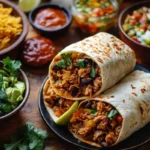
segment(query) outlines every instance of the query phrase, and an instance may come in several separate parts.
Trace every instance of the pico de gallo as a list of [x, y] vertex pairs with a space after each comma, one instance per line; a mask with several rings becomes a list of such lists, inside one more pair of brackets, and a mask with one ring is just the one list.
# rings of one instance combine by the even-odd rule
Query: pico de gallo
[[[75, 1], [75, 6], [76, 13], [74, 16], [76, 20], [79, 25], [84, 31], [89, 31], [87, 32], [94, 33], [99, 31], [103, 31], [107, 30], [107, 27], [111, 20], [112, 23], [112, 18], [117, 10], [117, 9], [118, 4], [116, 0], [116, 3], [115, 3], [110, 0], [79, 0]], [[73, 13], [74, 15], [74, 10]]]
[[134, 11], [133, 11], [131, 15], [127, 15], [127, 16], [122, 27], [123, 27], [123, 29], [127, 34], [130, 38], [137, 42], [142, 44], [146, 46], [150, 46], [150, 8], [146, 7], [142, 7], [138, 9]]

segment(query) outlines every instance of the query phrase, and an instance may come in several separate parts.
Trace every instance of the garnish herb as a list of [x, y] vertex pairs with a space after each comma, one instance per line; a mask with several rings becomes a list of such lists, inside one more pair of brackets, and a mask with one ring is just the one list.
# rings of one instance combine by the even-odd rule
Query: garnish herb
[[12, 60], [8, 57], [7, 56], [4, 60], [3, 58], [3, 63], [4, 67], [3, 67], [5, 71], [7, 71], [10, 75], [11, 76], [15, 77], [18, 73], [18, 69], [19, 70], [21, 66], [21, 62], [19, 61]]
[[60, 55], [62, 56], [62, 58], [59, 62], [58, 60], [57, 66], [61, 68], [65, 68], [71, 65], [72, 65], [71, 55], [73, 55], [71, 53], [68, 53]]
[[59, 61], [58, 60], [57, 66], [61, 68], [66, 68], [66, 64], [64, 60], [63, 59]]
[[111, 121], [112, 119], [112, 117], [116, 115], [118, 112], [117, 110], [111, 110], [108, 115], [108, 117]]
[[94, 78], [96, 76], [94, 67], [93, 64], [90, 72], [90, 77]]
[[95, 115], [95, 114], [97, 111], [97, 109], [95, 108], [91, 110], [91, 114], [89, 115]]
[[46, 131], [39, 129], [35, 128], [33, 124], [28, 122], [29, 123], [27, 123], [19, 129], [18, 129], [17, 133], [13, 136], [11, 138], [11, 143], [9, 144], [4, 144], [5, 150], [43, 150], [44, 146], [44, 142], [45, 140], [48, 136], [47, 131]]
[[84, 63], [84, 59], [78, 59], [77, 64], [77, 65], [80, 69], [85, 67]]

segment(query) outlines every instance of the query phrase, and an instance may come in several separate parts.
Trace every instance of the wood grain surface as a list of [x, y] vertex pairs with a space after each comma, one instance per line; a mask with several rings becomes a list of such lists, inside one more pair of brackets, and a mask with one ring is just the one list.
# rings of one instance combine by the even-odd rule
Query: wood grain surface
[[[31, 122], [38, 128], [44, 129], [48, 131], [49, 135], [48, 140], [47, 138], [45, 150], [50, 150], [50, 148], [54, 150], [77, 150], [77, 147], [74, 147], [74, 146], [67, 143], [55, 135], [48, 127], [43, 120], [40, 114], [38, 107], [38, 96], [41, 85], [48, 73], [48, 66], [47, 66], [40, 68], [33, 68], [23, 65], [23, 69], [28, 75], [29, 80], [30, 84], [30, 95], [28, 100], [24, 107], [15, 115], [5, 120], [1, 121], [0, 122], [0, 150], [3, 150], [3, 144], [9, 142], [10, 136], [14, 134], [18, 128], [19, 127], [23, 124], [27, 122]], [[77, 41], [81, 40], [87, 36], [83, 34], [82, 34], [78, 28], [76, 26], [73, 22], [69, 30], [63, 35], [52, 39], [57, 47], [58, 51], [65, 47], [66, 46]], [[132, 3], [138, 2], [135, 0], [127, 0], [129, 1], [124, 0], [122, 4], [121, 9], [128, 6]], [[135, 149], [137, 150], [150, 150], [150, 142], [138, 148]], [[31, 28], [30, 29], [29, 36], [28, 34], [27, 38], [38, 35], [37, 31], [36, 31]], [[109, 32], [117, 35], [117, 28], [114, 28]]]

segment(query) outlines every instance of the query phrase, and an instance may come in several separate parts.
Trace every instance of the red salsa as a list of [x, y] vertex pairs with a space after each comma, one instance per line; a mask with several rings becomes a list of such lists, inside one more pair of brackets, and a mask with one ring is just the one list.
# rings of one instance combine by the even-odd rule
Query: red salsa
[[26, 40], [24, 43], [23, 54], [22, 58], [24, 63], [25, 63], [31, 66], [40, 66], [45, 64], [51, 61], [56, 54], [56, 52], [57, 52], [55, 47], [54, 46], [54, 45], [51, 40], [48, 39], [40, 36], [36, 37], [34, 37]]
[[36, 14], [34, 22], [38, 25], [48, 29], [58, 29], [64, 26], [64, 24], [65, 26], [68, 20], [66, 14], [62, 11], [58, 9], [51, 8], [47, 8], [45, 9], [40, 10], [37, 14]]

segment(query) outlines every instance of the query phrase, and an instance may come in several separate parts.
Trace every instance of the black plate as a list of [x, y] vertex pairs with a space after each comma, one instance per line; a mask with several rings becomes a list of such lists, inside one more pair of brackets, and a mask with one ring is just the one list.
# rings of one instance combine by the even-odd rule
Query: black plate
[[[80, 142], [75, 138], [72, 135], [68, 130], [67, 127], [62, 127], [55, 124], [49, 115], [44, 105], [42, 97], [42, 93], [43, 87], [47, 79], [48, 78], [46, 78], [42, 85], [41, 90], [39, 94], [38, 103], [40, 112], [44, 120], [54, 133], [64, 140], [74, 145], [87, 150], [101, 150], [104, 148], [97, 148], [93, 146], [91, 146], [87, 144]], [[122, 142], [115, 146], [110, 149], [113, 150], [119, 150], [121, 149], [126, 150], [134, 148], [144, 144], [145, 143], [149, 141], [150, 141], [150, 135], [149, 131], [150, 127], [150, 123], [143, 128], [133, 134], [128, 138]], [[135, 68], [135, 70], [141, 70], [145, 72], [150, 72], [150, 71], [138, 64], [137, 64]]]

